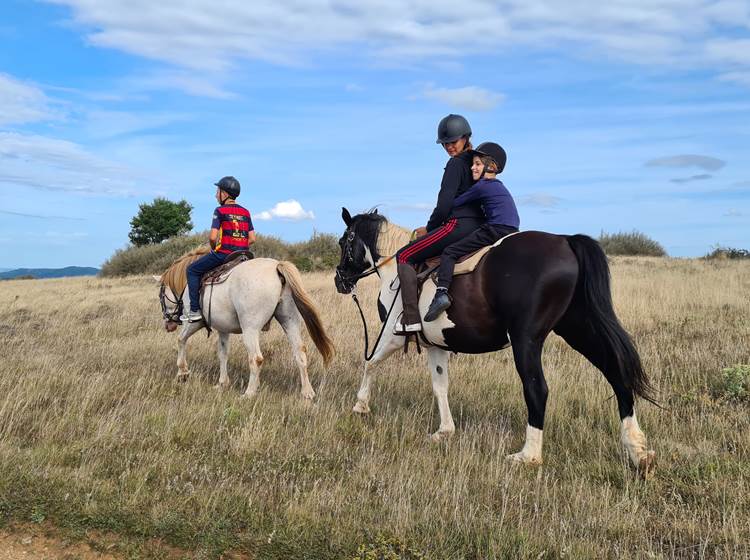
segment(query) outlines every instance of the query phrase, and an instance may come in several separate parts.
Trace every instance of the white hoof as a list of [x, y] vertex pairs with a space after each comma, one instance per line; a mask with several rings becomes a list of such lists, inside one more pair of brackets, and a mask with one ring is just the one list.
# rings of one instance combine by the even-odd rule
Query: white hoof
[[508, 455], [507, 454], [506, 459], [512, 462], [521, 464], [532, 465], [542, 465], [542, 458], [539, 456], [532, 456], [525, 453], [522, 451], [517, 453]]
[[231, 385], [231, 382], [227, 381], [228, 382], [221, 382], [217, 383], [214, 387], [217, 391], [224, 391], [230, 389]]
[[176, 378], [177, 383], [184, 383], [188, 381], [190, 375], [190, 371], [178, 371]]
[[366, 403], [362, 401], [358, 400], [354, 407], [353, 408], [353, 412], [359, 414], [368, 414], [370, 411], [369, 405]]
[[253, 399], [256, 395], [258, 393], [254, 392], [246, 393], [248, 392], [241, 394], [241, 398], [244, 399], [248, 400]]
[[439, 442], [448, 440], [453, 434], [455, 430], [449, 430], [441, 431], [439, 430], [429, 436], [429, 440], [434, 443], [439, 443]]
[[308, 387], [304, 389], [302, 389], [301, 394], [302, 398], [308, 400], [313, 400], [316, 394], [312, 387]]
[[637, 470], [642, 479], [645, 480], [652, 478], [655, 473], [656, 467], [656, 459], [654, 450], [649, 450], [640, 460]]

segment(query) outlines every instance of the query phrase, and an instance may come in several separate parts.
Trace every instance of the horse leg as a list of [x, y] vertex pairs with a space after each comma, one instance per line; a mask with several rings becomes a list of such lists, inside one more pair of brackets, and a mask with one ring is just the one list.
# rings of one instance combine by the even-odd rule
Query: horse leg
[[248, 353], [250, 373], [246, 390], [242, 397], [250, 398], [256, 395], [260, 381], [260, 372], [263, 361], [263, 357], [260, 350], [259, 337], [259, 332], [257, 329], [247, 328], [243, 327], [242, 337]]
[[182, 328], [178, 336], [178, 345], [177, 366], [178, 370], [176, 380], [179, 382], [186, 382], [190, 374], [187, 362], [187, 348], [186, 350], [187, 341], [193, 334], [202, 328], [202, 323], [185, 323]]
[[648, 449], [646, 436], [639, 426], [635, 412], [633, 391], [626, 386], [619, 372], [617, 362], [608, 355], [607, 348], [582, 318], [575, 309], [571, 309], [554, 329], [571, 347], [580, 353], [598, 369], [602, 372], [612, 388], [616, 396], [621, 424], [620, 434], [622, 442], [633, 464], [644, 477], [649, 476], [655, 467], [655, 452]]
[[548, 391], [542, 368], [541, 358], [543, 339], [537, 340], [530, 338], [527, 333], [523, 332], [515, 334], [511, 332], [511, 337], [515, 363], [523, 385], [524, 396], [528, 412], [525, 443], [521, 451], [507, 456], [509, 460], [530, 464], [542, 464], [542, 456], [543, 426]]
[[370, 412], [369, 404], [370, 394], [373, 377], [372, 368], [402, 346], [404, 342], [403, 337], [392, 334], [390, 329], [391, 325], [389, 321], [384, 332], [383, 337], [369, 362], [365, 361], [363, 376], [360, 387], [357, 394], [357, 402], [353, 408], [354, 412], [360, 414], [366, 414]]
[[230, 343], [229, 333], [221, 333], [220, 331], [217, 346], [217, 350], [220, 367], [220, 374], [217, 386], [215, 387], [222, 389], [228, 389], [230, 385], [230, 380], [228, 374], [227, 361], [228, 363], [229, 341]]
[[301, 332], [302, 318], [293, 301], [290, 294], [287, 293], [282, 299], [275, 313], [275, 317], [279, 322], [285, 332], [291, 347], [293, 355], [299, 371], [301, 384], [301, 396], [305, 399], [312, 400], [315, 396], [315, 392], [309, 380], [308, 371], [307, 347], [304, 343]]
[[455, 427], [448, 401], [448, 389], [449, 385], [448, 370], [449, 352], [433, 346], [428, 349], [428, 367], [431, 372], [433, 391], [438, 403], [440, 418], [440, 425], [438, 430], [430, 436], [433, 442], [438, 442], [451, 436], [455, 431]]

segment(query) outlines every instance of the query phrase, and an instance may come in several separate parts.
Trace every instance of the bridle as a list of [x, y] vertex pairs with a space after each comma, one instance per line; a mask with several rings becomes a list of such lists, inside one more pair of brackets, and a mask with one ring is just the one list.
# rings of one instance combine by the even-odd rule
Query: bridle
[[[166, 293], [166, 285], [162, 283], [159, 294], [160, 303], [164, 319], [176, 323], [180, 323], [180, 317], [183, 312], [183, 303], [182, 298], [184, 291], [180, 294], [176, 300], [172, 300]], [[166, 302], [168, 302], [174, 306], [174, 310], [170, 313], [167, 308]]]

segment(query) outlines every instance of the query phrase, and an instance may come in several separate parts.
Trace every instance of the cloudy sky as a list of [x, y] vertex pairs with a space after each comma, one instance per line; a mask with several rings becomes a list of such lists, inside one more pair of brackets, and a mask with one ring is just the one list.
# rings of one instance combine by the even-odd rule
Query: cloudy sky
[[244, 186], [241, 201], [254, 213], [257, 231], [293, 240], [307, 238], [314, 230], [340, 233], [340, 206], [357, 211], [377, 206], [393, 220], [410, 228], [424, 224], [435, 200], [446, 155], [434, 142], [436, 122], [448, 112], [462, 113], [471, 121], [476, 141], [493, 140], [505, 145], [510, 159], [503, 179], [518, 201], [523, 228], [563, 233], [641, 230], [659, 241], [675, 256], [700, 256], [716, 244], [750, 248], [750, 4], [745, 0], [616, 0], [603, 4], [598, 1], [510, 0], [461, 2], [440, 0], [295, 0], [264, 3], [229, 0], [3, 0], [0, 11], [0, 267], [98, 265], [126, 243], [130, 220], [140, 204], [160, 195], [194, 204], [193, 221], [198, 229], [208, 228], [214, 203], [212, 183], [223, 175], [234, 174]]

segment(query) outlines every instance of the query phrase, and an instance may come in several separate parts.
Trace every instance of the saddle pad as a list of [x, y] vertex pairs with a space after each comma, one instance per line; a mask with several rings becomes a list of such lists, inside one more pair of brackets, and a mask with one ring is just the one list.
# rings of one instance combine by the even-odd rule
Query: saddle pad
[[[493, 244], [484, 247], [475, 252], [465, 255], [458, 259], [454, 271], [454, 276], [471, 273], [490, 249], [499, 245], [506, 239], [521, 232], [513, 232], [501, 238]], [[425, 263], [425, 268], [431, 270], [438, 267], [440, 263], [440, 255], [427, 260]]]
[[250, 260], [255, 256], [249, 251], [237, 251], [230, 254], [222, 265], [210, 271], [203, 276], [201, 280], [201, 287], [213, 284], [215, 285], [224, 282], [234, 268], [243, 262]]

